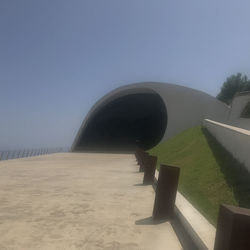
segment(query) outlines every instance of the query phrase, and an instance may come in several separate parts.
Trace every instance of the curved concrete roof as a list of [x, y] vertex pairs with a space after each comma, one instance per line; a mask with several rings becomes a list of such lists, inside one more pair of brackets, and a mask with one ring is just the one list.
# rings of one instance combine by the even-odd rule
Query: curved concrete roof
[[108, 93], [95, 103], [88, 113], [83, 122], [72, 145], [72, 150], [74, 151], [79, 141], [80, 136], [83, 134], [87, 125], [98, 111], [102, 109], [107, 104], [123, 96], [140, 93], [156, 93], [161, 97], [165, 104], [168, 115], [168, 124], [164, 135], [161, 141], [164, 141], [180, 132], [193, 126], [201, 124], [205, 117], [206, 118], [222, 122], [228, 119], [229, 107], [215, 98], [203, 92], [183, 86], [173, 84], [156, 82], [143, 82], [139, 83], [131, 84], [120, 87]]

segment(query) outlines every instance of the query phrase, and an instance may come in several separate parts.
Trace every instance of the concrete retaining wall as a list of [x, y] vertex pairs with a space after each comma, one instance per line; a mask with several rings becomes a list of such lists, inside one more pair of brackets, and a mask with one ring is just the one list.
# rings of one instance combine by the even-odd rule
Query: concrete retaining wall
[[250, 173], [250, 130], [243, 129], [236, 127], [217, 122], [207, 119], [204, 120], [204, 125], [213, 136], [217, 139], [219, 143], [235, 157], [238, 161], [244, 165]]
[[233, 126], [239, 127], [245, 129], [250, 130], [250, 119], [248, 118], [244, 118], [240, 117], [242, 112], [244, 108], [250, 100], [250, 93], [248, 92], [244, 92], [246, 93], [242, 93], [234, 97], [231, 108], [229, 116], [227, 123]]

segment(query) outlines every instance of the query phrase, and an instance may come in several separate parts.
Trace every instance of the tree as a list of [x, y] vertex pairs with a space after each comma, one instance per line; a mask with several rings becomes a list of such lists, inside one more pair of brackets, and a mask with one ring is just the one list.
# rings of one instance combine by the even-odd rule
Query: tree
[[227, 104], [231, 104], [232, 101], [235, 94], [239, 92], [248, 91], [250, 91], [250, 81], [247, 77], [246, 75], [242, 75], [241, 73], [237, 73], [236, 75], [233, 75], [227, 78], [225, 82], [223, 84], [220, 92], [217, 96], [217, 98], [221, 101], [226, 103]]

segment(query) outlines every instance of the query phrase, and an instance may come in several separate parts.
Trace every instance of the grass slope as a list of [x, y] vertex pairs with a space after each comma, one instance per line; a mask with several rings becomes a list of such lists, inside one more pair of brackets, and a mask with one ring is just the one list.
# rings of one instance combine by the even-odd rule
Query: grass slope
[[187, 130], [170, 139], [166, 142], [161, 143], [149, 151], [150, 154], [158, 156], [158, 164], [166, 164], [179, 166], [181, 169], [179, 184], [179, 190], [212, 224], [216, 225], [219, 206], [221, 203], [235, 205], [250, 208], [250, 176], [246, 170], [208, 133], [208, 131], [200, 126], [198, 126]]

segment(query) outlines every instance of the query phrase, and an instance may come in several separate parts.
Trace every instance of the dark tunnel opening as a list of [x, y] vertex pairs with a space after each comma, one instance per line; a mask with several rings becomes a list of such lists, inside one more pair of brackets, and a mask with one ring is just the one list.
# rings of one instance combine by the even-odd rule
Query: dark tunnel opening
[[86, 151], [113, 152], [117, 151], [122, 152], [126, 151], [129, 152], [134, 151], [135, 147], [138, 146], [146, 150], [151, 148], [159, 143], [163, 136], [167, 126], [167, 111], [164, 102], [158, 94], [154, 93], [139, 93], [137, 94], [131, 94], [120, 97], [108, 103], [93, 114], [76, 144], [75, 151]]

